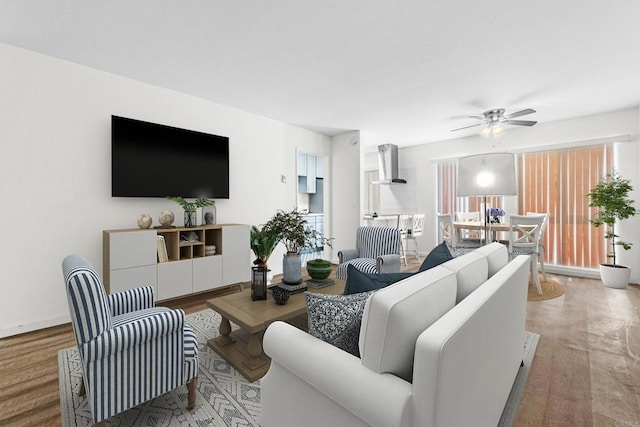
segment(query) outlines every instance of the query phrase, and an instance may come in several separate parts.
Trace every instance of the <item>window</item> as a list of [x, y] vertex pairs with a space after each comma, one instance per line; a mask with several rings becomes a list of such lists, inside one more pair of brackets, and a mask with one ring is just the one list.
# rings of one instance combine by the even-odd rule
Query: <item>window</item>
[[523, 153], [518, 156], [518, 200], [519, 212], [549, 212], [548, 228], [545, 233], [545, 262], [552, 264], [585, 268], [597, 268], [600, 262], [606, 262], [607, 250], [603, 227], [595, 228], [590, 223], [592, 208], [589, 208], [587, 195], [592, 187], [607, 173], [612, 171], [612, 144], [601, 145], [541, 152]]
[[[612, 171], [612, 144], [606, 144], [549, 151], [517, 154], [518, 208], [519, 213], [534, 212], [549, 212], [549, 221], [544, 240], [545, 254], [545, 263], [571, 267], [590, 268], [597, 268], [601, 262], [606, 262], [607, 247], [604, 238], [604, 227], [596, 228], [589, 223], [593, 210], [588, 205], [588, 192], [604, 175]], [[439, 164], [439, 181], [438, 212], [454, 214], [458, 211], [473, 211], [480, 210], [480, 205], [483, 201], [483, 197], [456, 197], [456, 161]], [[501, 206], [501, 197], [492, 196], [487, 201], [489, 206]]]

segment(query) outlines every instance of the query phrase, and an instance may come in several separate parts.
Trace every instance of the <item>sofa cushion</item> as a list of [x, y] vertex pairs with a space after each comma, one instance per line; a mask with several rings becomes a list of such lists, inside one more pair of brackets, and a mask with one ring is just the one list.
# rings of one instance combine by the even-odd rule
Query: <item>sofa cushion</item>
[[443, 242], [435, 247], [426, 257], [419, 269], [420, 272], [432, 268], [452, 259], [453, 257], [445, 242]]
[[509, 256], [507, 246], [497, 242], [490, 243], [492, 244], [482, 246], [475, 251], [486, 256], [488, 264], [488, 278], [492, 277], [495, 273], [504, 267], [509, 261]]
[[360, 271], [352, 265], [348, 265], [347, 270], [347, 278], [343, 294], [345, 295], [358, 293], [381, 289], [400, 280], [402, 280], [416, 273], [364, 273]]
[[366, 303], [360, 335], [359, 346], [363, 365], [369, 369], [379, 373], [391, 373], [408, 381], [412, 380], [414, 350], [417, 337], [427, 328], [455, 305], [456, 289], [455, 274], [442, 267], [435, 267], [426, 271], [418, 273], [375, 292]]
[[456, 304], [463, 300], [467, 296], [488, 279], [488, 265], [487, 258], [476, 250], [455, 258], [441, 265], [441, 267], [445, 268], [455, 273], [457, 285], [457, 289]]
[[350, 295], [330, 295], [305, 292], [307, 305], [309, 334], [318, 338], [358, 357], [359, 355], [358, 342], [363, 312], [367, 298], [376, 291], [371, 291]]

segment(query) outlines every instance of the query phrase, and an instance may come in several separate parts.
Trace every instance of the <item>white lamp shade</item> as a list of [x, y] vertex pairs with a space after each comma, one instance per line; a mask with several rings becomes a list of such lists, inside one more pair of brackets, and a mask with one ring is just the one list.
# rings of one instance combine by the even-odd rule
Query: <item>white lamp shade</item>
[[464, 157], [458, 160], [457, 177], [457, 196], [480, 196], [503, 195], [517, 195], [517, 190], [515, 164], [515, 155], [511, 153], [489, 153]]

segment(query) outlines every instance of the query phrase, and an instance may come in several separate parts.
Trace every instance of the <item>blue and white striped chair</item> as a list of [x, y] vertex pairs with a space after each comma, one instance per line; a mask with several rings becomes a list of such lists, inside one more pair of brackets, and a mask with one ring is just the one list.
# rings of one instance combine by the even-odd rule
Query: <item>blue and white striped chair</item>
[[109, 295], [105, 291], [99, 276], [88, 262], [78, 255], [68, 255], [62, 265], [74, 334], [82, 366], [83, 380], [79, 394], [86, 394], [95, 424], [103, 426], [103, 420], [181, 386], [186, 384], [188, 392], [187, 409], [193, 409], [195, 402], [195, 392], [198, 369], [198, 347], [195, 333], [185, 321], [184, 311], [155, 306], [153, 287], [143, 287]]
[[400, 272], [401, 248], [401, 233], [397, 228], [389, 227], [362, 226], [357, 229], [356, 244], [356, 248], [352, 249], [342, 250], [338, 252], [339, 264], [337, 268], [336, 275], [336, 279], [346, 280], [347, 276], [347, 268], [349, 264], [353, 265], [356, 269], [365, 273], [385, 273]]

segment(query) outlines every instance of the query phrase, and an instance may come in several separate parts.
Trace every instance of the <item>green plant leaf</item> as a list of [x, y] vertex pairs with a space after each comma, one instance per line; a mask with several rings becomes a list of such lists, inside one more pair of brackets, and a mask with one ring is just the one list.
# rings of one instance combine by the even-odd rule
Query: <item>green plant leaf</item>
[[587, 195], [589, 198], [589, 206], [597, 208], [595, 215], [589, 220], [596, 228], [606, 224], [607, 228], [604, 234], [604, 238], [611, 241], [611, 252], [606, 255], [613, 259], [613, 264], [616, 265], [616, 246], [621, 246], [626, 250], [631, 249], [632, 243], [616, 241], [619, 236], [615, 233], [615, 222], [635, 216], [638, 212], [634, 205], [635, 202], [629, 198], [629, 194], [633, 189], [629, 180], [623, 179], [614, 171], [613, 171], [596, 184]]

